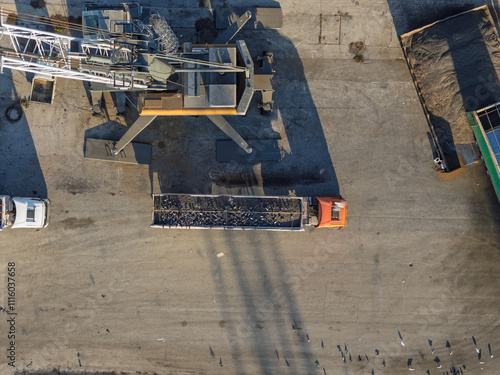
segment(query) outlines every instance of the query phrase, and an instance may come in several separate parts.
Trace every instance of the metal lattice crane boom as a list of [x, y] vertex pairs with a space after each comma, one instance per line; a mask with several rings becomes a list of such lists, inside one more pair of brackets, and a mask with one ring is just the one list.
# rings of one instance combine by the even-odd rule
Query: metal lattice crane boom
[[[116, 47], [113, 41], [94, 41], [16, 25], [4, 22], [4, 14], [0, 9], [0, 49], [1, 69], [6, 68], [58, 77], [87, 81], [122, 87], [132, 87], [146, 89], [145, 79], [135, 79], [133, 69], [121, 66], [118, 70], [110, 64], [91, 60], [109, 61], [112, 52]], [[131, 54], [124, 48], [120, 48], [121, 55]], [[72, 51], [72, 47], [77, 48], [79, 51]]]
[[[100, 83], [119, 90], [166, 90], [168, 77], [177, 71], [182, 72], [193, 70], [200, 71], [214, 69], [210, 72], [245, 71], [244, 67], [238, 67], [190, 58], [182, 57], [177, 49], [177, 40], [166, 22], [159, 16], [150, 17], [154, 22], [152, 26], [129, 17], [122, 26], [126, 32], [113, 34], [94, 27], [83, 27], [84, 38], [80, 38], [3, 22], [5, 14], [0, 8], [0, 49], [1, 67], [52, 76]], [[198, 68], [183, 68], [183, 63], [197, 63]]]

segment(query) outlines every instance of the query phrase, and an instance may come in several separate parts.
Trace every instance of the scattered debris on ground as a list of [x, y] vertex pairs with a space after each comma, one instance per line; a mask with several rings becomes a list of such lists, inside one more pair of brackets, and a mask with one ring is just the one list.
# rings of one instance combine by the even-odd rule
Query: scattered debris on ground
[[358, 42], [354, 42], [350, 43], [349, 48], [349, 52], [353, 54], [354, 54], [353, 60], [358, 63], [362, 63], [364, 62], [364, 58], [363, 54], [365, 50], [365, 45], [363, 41], [356, 41]]

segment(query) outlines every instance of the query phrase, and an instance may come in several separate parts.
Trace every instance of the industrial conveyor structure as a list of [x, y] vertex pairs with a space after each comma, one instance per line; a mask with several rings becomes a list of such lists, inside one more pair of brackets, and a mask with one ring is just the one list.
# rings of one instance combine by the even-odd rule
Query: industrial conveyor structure
[[[80, 38], [52, 31], [54, 23], [51, 19], [0, 10], [0, 60], [2, 73], [5, 68], [34, 73], [41, 76], [67, 78], [89, 82], [94, 111], [100, 111], [100, 99], [104, 91], [114, 93], [118, 102], [124, 103], [126, 99], [125, 93], [131, 91], [139, 92], [137, 107], [139, 116], [119, 141], [95, 139], [86, 139], [85, 158], [137, 164], [150, 164], [151, 145], [131, 144], [132, 140], [158, 116], [207, 116], [248, 155], [260, 151], [268, 156], [269, 141], [255, 151], [222, 116], [229, 115], [246, 115], [255, 90], [262, 92], [261, 109], [271, 112], [273, 105], [271, 79], [273, 75], [271, 53], [264, 53], [260, 74], [255, 74], [253, 61], [245, 42], [240, 40], [230, 43], [233, 38], [252, 16], [251, 11], [246, 11], [210, 44], [198, 45], [186, 42], [180, 47], [176, 37], [164, 18], [134, 3], [110, 7], [93, 3], [84, 5], [82, 15], [82, 25], [63, 22], [61, 29], [79, 33]], [[17, 23], [37, 24], [37, 28], [22, 26]], [[8, 21], [13, 13], [15, 21]]]

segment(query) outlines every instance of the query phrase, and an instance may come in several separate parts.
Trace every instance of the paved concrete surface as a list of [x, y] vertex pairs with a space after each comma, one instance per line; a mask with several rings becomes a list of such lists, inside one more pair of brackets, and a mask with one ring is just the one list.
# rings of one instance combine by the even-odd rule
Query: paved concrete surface
[[[447, 176], [434, 173], [426, 123], [399, 46], [392, 16], [407, 17], [407, 10], [418, 12], [417, 1], [349, 0], [340, 1], [282, 0], [284, 24], [280, 31], [243, 32], [254, 54], [270, 49], [276, 54], [276, 117], [261, 118], [254, 105], [248, 116], [230, 121], [247, 138], [281, 137], [285, 156], [281, 163], [250, 167], [215, 163], [215, 141], [226, 137], [204, 118], [162, 119], [151, 125], [138, 139], [154, 144], [152, 169], [83, 160], [83, 145], [85, 136], [120, 137], [126, 127], [91, 115], [83, 84], [58, 79], [54, 104], [31, 104], [18, 124], [8, 124], [2, 112], [17, 98], [29, 95], [30, 84], [22, 73], [6, 71], [0, 78], [0, 185], [3, 193], [46, 195], [53, 201], [49, 227], [39, 231], [7, 230], [0, 235], [0, 304], [7, 304], [7, 262], [15, 262], [16, 312], [15, 369], [7, 365], [9, 323], [0, 319], [0, 373], [49, 372], [57, 368], [64, 374], [108, 372], [135, 374], [404, 374], [411, 366], [421, 373], [437, 374], [465, 365], [470, 374], [498, 374], [498, 357], [489, 358], [488, 343], [495, 355], [500, 351], [499, 318], [500, 293], [499, 206], [481, 163]], [[165, 230], [151, 229], [151, 191], [156, 188], [171, 192], [294, 193], [301, 195], [341, 194], [348, 202], [348, 226], [341, 230], [308, 230], [302, 233]], [[191, 26], [223, 2], [171, 1], [171, 9], [161, 8], [182, 38], [201, 37]], [[23, 12], [63, 13], [60, 1], [47, 1], [47, 9], [33, 10], [25, 0], [14, 5]], [[360, 40], [365, 41], [364, 64], [355, 63], [348, 44]], [[69, 2], [67, 9], [77, 16], [80, 2]], [[476, 339], [485, 364], [479, 362], [472, 336]], [[109, 118], [115, 119], [111, 103], [107, 102]], [[445, 2], [428, 0], [428, 7]], [[265, 5], [271, 2], [260, 0], [251, 5]], [[436, 355], [444, 366], [437, 370]], [[11, 2], [1, 1], [5, 7], [14, 8]], [[227, 3], [241, 6], [242, 0]], [[337, 344], [346, 358], [345, 365]]]

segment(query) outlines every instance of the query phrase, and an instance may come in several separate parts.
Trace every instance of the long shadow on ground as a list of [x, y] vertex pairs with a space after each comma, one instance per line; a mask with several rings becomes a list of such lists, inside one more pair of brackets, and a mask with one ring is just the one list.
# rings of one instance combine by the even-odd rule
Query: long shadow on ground
[[[29, 96], [29, 93], [18, 94], [13, 81], [13, 74], [9, 69], [5, 69], [2, 75], [0, 75], [1, 97], [0, 113], [1, 117], [0, 128], [0, 193], [18, 196], [35, 196], [47, 198], [47, 188], [44, 176], [39, 162], [35, 145], [31, 133], [30, 127], [24, 114], [20, 120], [14, 123], [10, 123], [7, 119], [5, 113], [8, 107], [14, 104], [19, 104], [21, 97]], [[19, 4], [16, 0], [16, 9], [21, 12], [27, 12], [29, 7], [27, 5]]]

